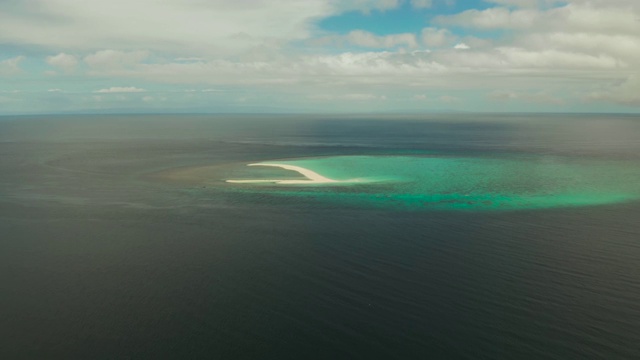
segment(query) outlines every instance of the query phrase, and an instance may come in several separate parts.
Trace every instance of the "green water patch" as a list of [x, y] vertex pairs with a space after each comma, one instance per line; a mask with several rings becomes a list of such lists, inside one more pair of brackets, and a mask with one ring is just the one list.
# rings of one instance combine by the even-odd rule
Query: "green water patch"
[[[232, 190], [270, 195], [289, 198], [300, 198], [359, 206], [419, 209], [472, 209], [507, 210], [599, 205], [632, 201], [640, 199], [640, 165], [632, 162], [538, 156], [494, 158], [482, 158], [447, 156], [340, 156], [269, 161], [262, 164], [275, 164], [292, 166], [307, 169], [334, 181], [329, 183], [305, 183], [287, 184], [271, 183], [227, 184]], [[271, 169], [269, 175], [272, 180], [276, 170]], [[277, 169], [284, 174], [291, 170]], [[260, 180], [260, 176], [249, 179]]]

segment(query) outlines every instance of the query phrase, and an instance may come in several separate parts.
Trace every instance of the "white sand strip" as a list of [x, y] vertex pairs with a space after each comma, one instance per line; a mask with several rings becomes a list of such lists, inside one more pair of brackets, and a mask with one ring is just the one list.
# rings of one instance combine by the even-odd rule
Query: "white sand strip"
[[271, 163], [254, 163], [247, 166], [266, 166], [277, 167], [297, 172], [306, 177], [309, 180], [285, 180], [281, 179], [267, 180], [262, 179], [260, 180], [227, 180], [228, 183], [266, 183], [289, 184], [316, 184], [337, 183], [339, 181], [325, 177], [311, 170], [301, 167], [292, 165]]

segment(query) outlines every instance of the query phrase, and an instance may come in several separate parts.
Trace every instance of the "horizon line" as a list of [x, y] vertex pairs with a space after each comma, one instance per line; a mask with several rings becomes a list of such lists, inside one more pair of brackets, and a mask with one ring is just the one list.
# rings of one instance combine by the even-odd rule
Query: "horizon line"
[[409, 112], [395, 111], [373, 112], [290, 112], [287, 111], [279, 112], [178, 112], [171, 111], [167, 112], [96, 112], [59, 112], [11, 113], [0, 113], [0, 117], [57, 116], [87, 116], [85, 115], [100, 116], [133, 115], [133, 116], [158, 115], [250, 115], [258, 116], [261, 115], [289, 115], [293, 116], [298, 115], [450, 115], [463, 114], [467, 115], [476, 114], [486, 114], [507, 115], [518, 114], [541, 115], [640, 115], [640, 111], [636, 112], [614, 112], [608, 111], [596, 112], [566, 111], [562, 112], [554, 111], [542, 111], [538, 112], [528, 111], [441, 111]]

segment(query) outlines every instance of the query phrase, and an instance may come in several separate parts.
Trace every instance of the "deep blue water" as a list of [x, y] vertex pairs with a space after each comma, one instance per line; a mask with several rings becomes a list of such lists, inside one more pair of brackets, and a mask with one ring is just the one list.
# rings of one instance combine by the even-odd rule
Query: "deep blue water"
[[[629, 115], [444, 115], [329, 116], [317, 115], [252, 116], [194, 115], [0, 117], [0, 359], [220, 358], [329, 359], [349, 358], [510, 359], [640, 359], [640, 202], [632, 200], [590, 206], [557, 206], [541, 209], [418, 209], [333, 201], [314, 196], [286, 196], [268, 191], [230, 189], [222, 180], [243, 171], [244, 164], [270, 160], [346, 156], [440, 156], [485, 159], [567, 159], [582, 164], [640, 164], [640, 117]], [[174, 177], [202, 167], [209, 169], [192, 178]]]

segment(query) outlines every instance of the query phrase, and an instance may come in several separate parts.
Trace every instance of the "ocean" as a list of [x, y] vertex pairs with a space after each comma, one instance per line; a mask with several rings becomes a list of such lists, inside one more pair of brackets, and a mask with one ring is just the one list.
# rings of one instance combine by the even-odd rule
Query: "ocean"
[[[73, 115], [0, 117], [0, 358], [5, 359], [390, 359], [640, 359], [640, 115], [570, 114], [288, 115]], [[312, 171], [334, 182], [309, 184], [303, 173], [265, 164], [294, 166]]]

